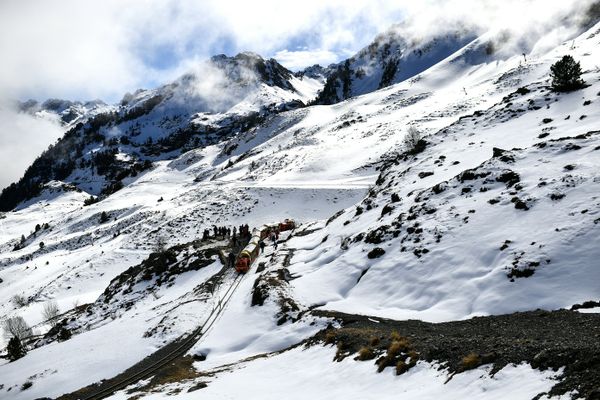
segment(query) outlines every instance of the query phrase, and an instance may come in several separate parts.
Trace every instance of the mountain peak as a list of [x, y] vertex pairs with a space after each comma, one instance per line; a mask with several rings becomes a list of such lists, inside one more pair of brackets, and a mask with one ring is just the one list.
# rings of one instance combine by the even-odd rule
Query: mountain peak
[[333, 104], [355, 96], [371, 92], [411, 78], [426, 70], [460, 49], [476, 37], [466, 29], [458, 29], [454, 32], [442, 34], [434, 37], [417, 39], [405, 36], [400, 25], [395, 25], [384, 33], [377, 35], [373, 41], [352, 57], [328, 68], [327, 81], [316, 102], [320, 104]]
[[230, 57], [223, 54], [211, 57], [210, 62], [211, 64], [224, 71], [227, 77], [238, 83], [245, 83], [260, 82], [272, 86], [276, 86], [286, 90], [292, 90], [293, 87], [289, 81], [293, 76], [292, 72], [287, 69], [273, 59], [266, 60], [261, 56], [256, 53], [247, 51], [239, 53], [235, 57]]

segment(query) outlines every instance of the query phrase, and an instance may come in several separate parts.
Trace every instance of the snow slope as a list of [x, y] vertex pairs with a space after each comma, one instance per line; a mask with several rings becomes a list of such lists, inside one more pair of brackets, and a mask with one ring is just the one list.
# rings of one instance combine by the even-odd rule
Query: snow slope
[[371, 92], [411, 78], [433, 66], [454, 53], [473, 40], [477, 36], [464, 28], [457, 28], [455, 32], [451, 32], [432, 38], [410, 39], [399, 25], [377, 36], [372, 43], [360, 51], [354, 56], [336, 65], [328, 67], [327, 80], [323, 89], [316, 100], [317, 104], [333, 104], [346, 99]]
[[[556, 309], [596, 297], [600, 288], [596, 261], [600, 253], [593, 243], [598, 234], [599, 190], [597, 174], [599, 137], [596, 107], [599, 73], [593, 52], [598, 43], [596, 27], [575, 40], [575, 51], [580, 55], [589, 87], [573, 93], [558, 94], [548, 91], [542, 72], [573, 44], [565, 45], [529, 66], [518, 66], [486, 78], [498, 85], [505, 84], [507, 77], [516, 78], [531, 92], [522, 95], [514, 92], [488, 109], [480, 111], [426, 137], [429, 144], [423, 153], [405, 158], [398, 156], [389, 161], [369, 195], [359, 206], [347, 210], [330, 224], [312, 235], [294, 240], [289, 245], [298, 248], [289, 271], [299, 277], [293, 284], [299, 299], [328, 309], [401, 319], [412, 318], [441, 321], [539, 308]], [[379, 258], [369, 259], [366, 254], [377, 247], [386, 252]], [[505, 149], [504, 153], [494, 156], [494, 148]], [[478, 89], [467, 86], [468, 92]]]
[[[399, 377], [390, 372], [379, 374], [373, 373], [374, 366], [369, 362], [361, 363], [348, 359], [338, 363], [332, 361], [335, 349], [317, 347], [305, 349], [297, 348], [284, 353], [242, 364], [218, 373], [207, 381], [208, 386], [200, 391], [186, 392], [190, 385], [173, 384], [165, 387], [161, 393], [146, 395], [143, 399], [161, 399], [166, 398], [195, 399], [201, 396], [217, 399], [244, 398], [249, 399], [265, 399], [346, 398], [379, 399], [392, 396], [399, 398], [443, 399], [503, 399], [507, 398], [529, 399], [540, 393], [547, 391], [552, 387], [556, 373], [551, 371], [539, 372], [526, 365], [508, 366], [493, 376], [489, 376], [489, 368], [484, 367], [455, 376], [447, 383], [449, 376], [434, 365], [422, 363], [405, 375]], [[114, 399], [127, 399], [128, 395], [121, 392], [109, 398]], [[256, 382], [263, 383], [259, 391]], [[179, 394], [177, 389], [183, 389]]]

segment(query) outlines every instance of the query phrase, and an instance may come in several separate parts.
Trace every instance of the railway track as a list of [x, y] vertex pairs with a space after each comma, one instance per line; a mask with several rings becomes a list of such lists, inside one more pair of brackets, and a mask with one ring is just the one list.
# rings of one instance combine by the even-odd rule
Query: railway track
[[238, 274], [223, 296], [219, 300], [205, 321], [189, 335], [176, 344], [174, 348], [166, 354], [138, 371], [130, 374], [123, 373], [128, 376], [106, 384], [106, 387], [99, 386], [96, 390], [90, 389], [88, 393], [80, 396], [66, 395], [58, 398], [61, 399], [98, 400], [103, 399], [131, 385], [151, 376], [169, 363], [182, 356], [194, 346], [212, 327], [230, 301], [245, 275]]
[[[113, 378], [103, 382], [99, 385], [91, 385], [70, 394], [61, 396], [56, 400], [96, 400], [103, 399], [128, 386], [151, 376], [169, 363], [182, 356], [210, 330], [225, 308], [241, 282], [245, 274], [238, 274], [218, 302], [202, 325], [197, 328], [188, 336], [178, 341], [165, 346], [127, 370]], [[277, 232], [294, 229], [295, 225], [294, 221], [286, 219], [283, 223], [262, 226], [261, 228], [252, 230], [252, 234], [248, 231], [248, 239], [239, 255], [236, 270], [240, 272], [247, 272], [260, 253], [259, 244], [273, 229]], [[220, 250], [219, 255], [224, 266], [228, 265], [228, 261], [224, 252]], [[240, 258], [247, 260], [241, 269], [239, 263]]]

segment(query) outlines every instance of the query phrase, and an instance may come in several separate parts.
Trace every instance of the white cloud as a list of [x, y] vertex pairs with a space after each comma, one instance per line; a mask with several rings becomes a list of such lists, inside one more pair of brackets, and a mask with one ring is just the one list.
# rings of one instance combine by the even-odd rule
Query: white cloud
[[[253, 70], [239, 66], [235, 69], [229, 67], [218, 68], [215, 64], [208, 62], [201, 62], [193, 66], [188, 74], [182, 78], [186, 80], [186, 84], [178, 86], [175, 90], [175, 99], [186, 105], [196, 110], [207, 110], [211, 112], [224, 112], [232, 107], [248, 94], [257, 83], [258, 78]], [[239, 83], [236, 85], [230, 85], [230, 78]]]
[[280, 50], [272, 56], [281, 64], [287, 68], [293, 70], [298, 70], [304, 67], [318, 64], [325, 66], [335, 62], [339, 59], [339, 54], [333, 52], [329, 50], [298, 50], [294, 51], [284, 50]]
[[370, 0], [305, 0], [299, 3], [282, 2], [278, 0], [237, 1], [231, 0], [103, 0], [93, 1], [63, 0], [51, 1], [0, 1], [0, 56], [3, 60], [0, 73], [0, 92], [5, 97], [23, 97], [101, 98], [114, 101], [127, 91], [172, 80], [195, 62], [218, 52], [254, 51], [266, 57], [277, 56], [287, 65], [298, 68], [307, 63], [335, 61], [369, 43], [375, 35], [404, 17], [408, 22], [407, 34], [418, 36], [428, 35], [458, 21], [479, 26], [483, 29], [526, 29], [554, 22], [574, 7], [583, 8], [591, 0], [580, 0], [576, 3], [562, 0], [433, 0], [414, 1]]
[[27, 168], [39, 154], [65, 132], [58, 122], [47, 119], [37, 118], [27, 114], [21, 113], [5, 105], [0, 105], [0, 159], [3, 167], [0, 173], [0, 189], [19, 179]]
[[0, 55], [4, 61], [0, 75], [0, 91], [5, 96], [19, 97], [34, 96], [39, 98], [55, 96], [66, 97], [76, 96], [101, 97], [113, 95], [115, 91], [134, 83], [136, 79], [135, 72], [143, 67], [136, 59], [129, 57], [127, 37], [123, 35], [118, 22], [118, 15], [116, 7], [92, 7], [86, 12], [84, 3], [75, 1], [51, 2], [26, 1], [3, 1], [0, 6]]
[[172, 79], [193, 61], [206, 58], [217, 52], [254, 51], [267, 57], [287, 48], [290, 41], [333, 52], [340, 48], [357, 49], [356, 42], [367, 43], [381, 27], [391, 24], [398, 17], [388, 13], [373, 13], [378, 3], [384, 11], [392, 8], [383, 1], [335, 0], [326, 2], [309, 0], [295, 6], [275, 0], [247, 2], [225, 0], [181, 1], [106, 0], [94, 1], [61, 0], [50, 2], [21, 0], [0, 2], [0, 55], [3, 61], [0, 76], [0, 92], [3, 96], [24, 97], [100, 98], [116, 100], [124, 93], [151, 82], [162, 82]]

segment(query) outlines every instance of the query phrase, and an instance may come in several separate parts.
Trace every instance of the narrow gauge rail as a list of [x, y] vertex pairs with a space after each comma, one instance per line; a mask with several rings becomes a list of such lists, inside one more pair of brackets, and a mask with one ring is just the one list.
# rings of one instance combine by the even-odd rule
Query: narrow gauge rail
[[273, 232], [278, 232], [295, 229], [295, 221], [287, 219], [284, 222], [277, 224], [264, 225], [259, 228], [253, 229], [249, 244], [238, 254], [236, 261], [236, 270], [239, 274], [235, 278], [223, 296], [211, 311], [204, 323], [197, 328], [188, 336], [181, 341], [174, 350], [149, 365], [141, 370], [130, 375], [97, 391], [79, 398], [81, 400], [98, 400], [103, 399], [141, 380], [149, 377], [166, 365], [179, 357], [183, 356], [188, 351], [207, 333], [222, 313], [240, 284], [245, 273], [249, 271], [251, 264], [257, 259], [259, 252], [259, 242], [265, 239]]

